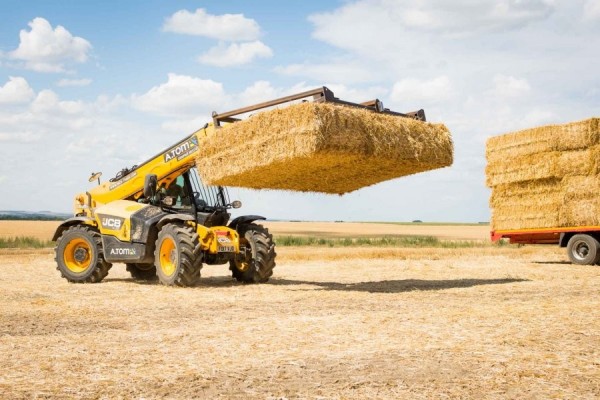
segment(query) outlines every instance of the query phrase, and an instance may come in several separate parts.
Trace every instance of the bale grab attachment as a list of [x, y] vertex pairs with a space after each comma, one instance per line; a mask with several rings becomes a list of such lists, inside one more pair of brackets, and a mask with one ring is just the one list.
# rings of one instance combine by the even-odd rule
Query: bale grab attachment
[[[222, 113], [212, 112], [214, 126], [218, 127], [221, 126], [221, 122], [230, 123], [242, 120], [236, 117], [250, 112], [272, 107], [282, 104], [288, 103], [300, 100], [303, 102], [311, 101], [317, 103], [328, 103], [364, 109], [383, 114], [396, 116], [410, 118], [422, 121], [426, 121], [425, 113], [423, 109], [416, 111], [404, 113], [396, 112], [384, 107], [383, 103], [380, 99], [376, 99], [360, 103], [355, 103], [342, 100], [336, 97], [331, 90], [324, 86], [315, 89], [291, 95], [245, 107]], [[312, 98], [312, 100], [307, 99]]]

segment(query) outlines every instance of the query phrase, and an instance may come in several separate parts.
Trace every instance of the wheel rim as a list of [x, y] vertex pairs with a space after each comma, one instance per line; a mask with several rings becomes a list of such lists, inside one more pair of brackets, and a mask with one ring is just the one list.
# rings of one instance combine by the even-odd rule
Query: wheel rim
[[[235, 261], [235, 265], [238, 270], [242, 272], [244, 272], [248, 270], [252, 261], [252, 250], [248, 251], [248, 249], [246, 249], [245, 256], [243, 260], [236, 259]], [[239, 242], [242, 246], [242, 243], [244, 246], [252, 248], [251, 244], [246, 240], [243, 240]]]
[[160, 263], [160, 268], [166, 276], [170, 276], [174, 274], [176, 267], [178, 259], [175, 242], [172, 238], [168, 237], [162, 241], [160, 248], [160, 255], [159, 259]]
[[249, 268], [250, 264], [248, 261], [242, 261], [236, 260], [235, 264], [237, 269], [243, 272], [244, 272]]
[[574, 244], [572, 252], [574, 257], [578, 260], [583, 260], [588, 256], [590, 249], [588, 245], [585, 241], [578, 241]]
[[81, 238], [77, 238], [68, 242], [64, 251], [64, 264], [69, 270], [75, 273], [82, 273], [90, 267], [92, 259], [92, 249], [88, 241]]

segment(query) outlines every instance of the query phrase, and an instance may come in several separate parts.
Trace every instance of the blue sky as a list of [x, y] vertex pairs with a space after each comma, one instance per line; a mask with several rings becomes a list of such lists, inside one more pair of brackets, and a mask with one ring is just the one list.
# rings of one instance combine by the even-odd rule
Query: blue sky
[[488, 191], [484, 184], [485, 140], [492, 135], [543, 124], [566, 122], [600, 115], [600, 1], [512, 0], [452, 1], [356, 0], [352, 1], [254, 2], [232, 1], [164, 1], [94, 2], [0, 1], [0, 154], [4, 160], [0, 165], [0, 209], [70, 211], [74, 194], [87, 189], [89, 172], [101, 170], [106, 178], [166, 148], [208, 121], [211, 111], [223, 111], [326, 84], [340, 97], [354, 102], [380, 97], [388, 107], [401, 112], [424, 108], [429, 121], [446, 123], [455, 140], [455, 164], [450, 168], [389, 181], [342, 196], [231, 189], [230, 194], [244, 203], [243, 212], [280, 219], [405, 221], [410, 220], [478, 222], [489, 220]]

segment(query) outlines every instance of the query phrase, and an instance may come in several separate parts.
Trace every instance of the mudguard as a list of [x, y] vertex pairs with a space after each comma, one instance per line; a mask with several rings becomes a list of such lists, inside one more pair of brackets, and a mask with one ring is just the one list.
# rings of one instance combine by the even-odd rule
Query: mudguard
[[229, 223], [228, 227], [237, 231], [237, 228], [239, 224], [249, 223], [258, 220], [266, 220], [266, 218], [262, 216], [254, 215], [248, 215], [244, 216], [240, 216], [236, 218]]
[[73, 225], [82, 224], [96, 227], [97, 225], [94, 219], [87, 217], [80, 216], [76, 217], [73, 217], [66, 220], [59, 225], [56, 230], [52, 239], [52, 241], [56, 241], [61, 235], [64, 230]]
[[157, 224], [157, 228], [160, 230], [165, 224], [175, 221], [183, 221], [181, 222], [190, 221], [195, 221], [194, 215], [179, 213], [177, 214], [168, 214], [161, 218]]

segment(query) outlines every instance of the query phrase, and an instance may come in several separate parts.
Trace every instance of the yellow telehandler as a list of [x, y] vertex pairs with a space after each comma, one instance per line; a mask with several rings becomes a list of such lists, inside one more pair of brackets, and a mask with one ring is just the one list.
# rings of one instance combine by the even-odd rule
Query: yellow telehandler
[[176, 144], [139, 165], [124, 169], [107, 182], [100, 183], [100, 173], [91, 173], [90, 182], [98, 181], [98, 186], [75, 196], [73, 217], [63, 222], [57, 229], [54, 235], [57, 268], [65, 279], [71, 282], [96, 283], [106, 277], [113, 263], [125, 263], [128, 270], [135, 279], [158, 280], [164, 285], [193, 286], [199, 281], [202, 264], [228, 264], [234, 278], [245, 283], [264, 283], [272, 276], [276, 256], [274, 239], [268, 230], [255, 222], [266, 218], [255, 215], [240, 216], [230, 221], [229, 209], [241, 207], [240, 201], [230, 201], [225, 187], [204, 185], [198, 175], [195, 166], [195, 156], [204, 136], [215, 135], [222, 123], [234, 123], [242, 116], [254, 111], [308, 98], [312, 101], [327, 101], [396, 115], [425, 120], [423, 111], [406, 114], [395, 113], [384, 108], [379, 100], [358, 104], [338, 100], [326, 87], [219, 114], [213, 112], [213, 121]]

